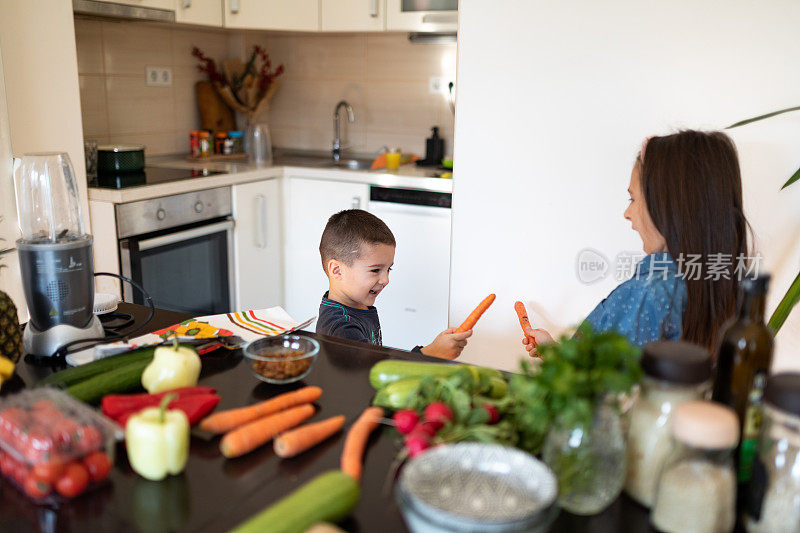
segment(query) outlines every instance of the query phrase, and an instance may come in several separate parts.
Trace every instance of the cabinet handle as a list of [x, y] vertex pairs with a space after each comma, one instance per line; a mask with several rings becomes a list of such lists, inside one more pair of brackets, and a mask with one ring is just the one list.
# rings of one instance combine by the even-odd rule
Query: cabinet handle
[[230, 9], [231, 13], [235, 14], [239, 12], [240, 8], [240, 0], [230, 0]]
[[266, 198], [260, 194], [256, 196], [257, 210], [257, 238], [256, 246], [264, 250], [267, 246], [267, 225], [266, 202]]
[[189, 8], [190, 8], [192, 4], [192, 0], [182, 0], [182, 6], [184, 9]]
[[352, 200], [352, 209], [360, 209], [361, 207], [361, 198], [358, 196], [354, 196]]
[[377, 18], [379, 13], [379, 0], [370, 0], [370, 16], [374, 18]]

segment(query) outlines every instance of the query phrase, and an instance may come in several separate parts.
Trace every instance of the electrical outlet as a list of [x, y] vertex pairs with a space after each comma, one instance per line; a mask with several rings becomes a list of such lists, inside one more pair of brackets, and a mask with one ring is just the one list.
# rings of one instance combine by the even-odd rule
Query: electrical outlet
[[170, 67], [158, 67], [146, 66], [146, 85], [151, 86], [172, 86], [172, 71]]
[[455, 80], [450, 80], [445, 77], [429, 77], [429, 94], [438, 94], [449, 95], [450, 91], [449, 84], [451, 83], [455, 84]]

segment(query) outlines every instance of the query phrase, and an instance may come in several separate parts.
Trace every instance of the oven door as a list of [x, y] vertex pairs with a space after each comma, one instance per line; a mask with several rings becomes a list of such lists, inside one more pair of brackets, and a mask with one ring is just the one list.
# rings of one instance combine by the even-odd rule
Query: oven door
[[[235, 309], [232, 269], [233, 262], [232, 233], [234, 222], [228, 219], [172, 232], [133, 237], [120, 240], [120, 256], [123, 275], [141, 285], [151, 295], [155, 307], [199, 316], [229, 312]], [[144, 304], [144, 299], [138, 291], [124, 283], [124, 301]]]
[[458, 25], [458, 0], [387, 0], [387, 29], [391, 31], [434, 32], [456, 32]]

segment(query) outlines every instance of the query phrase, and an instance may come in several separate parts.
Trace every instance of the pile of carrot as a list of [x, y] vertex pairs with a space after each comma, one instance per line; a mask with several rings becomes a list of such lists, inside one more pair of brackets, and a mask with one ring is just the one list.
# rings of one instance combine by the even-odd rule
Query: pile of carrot
[[315, 411], [312, 403], [320, 398], [323, 389], [317, 387], [305, 387], [250, 406], [218, 412], [202, 420], [200, 424], [201, 429], [216, 434], [225, 434], [220, 443], [220, 449], [223, 455], [228, 458], [238, 457], [256, 449], [275, 438], [274, 449], [279, 457], [292, 457], [318, 444], [338, 431], [344, 423], [344, 416], [339, 416], [297, 428], [297, 426], [312, 416]]

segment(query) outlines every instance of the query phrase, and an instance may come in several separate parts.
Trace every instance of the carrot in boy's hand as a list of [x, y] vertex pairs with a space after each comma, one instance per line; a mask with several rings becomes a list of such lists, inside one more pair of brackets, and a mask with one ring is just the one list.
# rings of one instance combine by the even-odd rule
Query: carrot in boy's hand
[[274, 452], [280, 457], [285, 458], [292, 457], [309, 449], [325, 440], [340, 430], [345, 421], [345, 417], [341, 415], [326, 419], [322, 421], [304, 425], [284, 433], [275, 438], [274, 443]]
[[527, 334], [526, 328], [532, 328], [529, 319], [527, 315], [527, 311], [524, 305], [521, 301], [517, 301], [514, 307], [519, 319], [520, 325], [527, 340], [531, 343], [536, 347], [536, 342], [535, 337]]
[[457, 329], [456, 332], [464, 332], [473, 328], [482, 315], [492, 304], [496, 298], [496, 294], [491, 294], [483, 300], [467, 318]]

